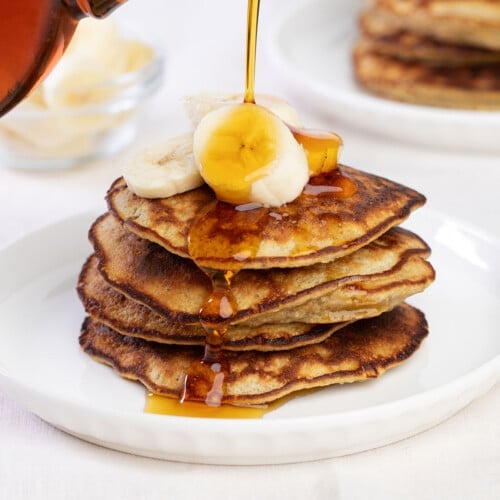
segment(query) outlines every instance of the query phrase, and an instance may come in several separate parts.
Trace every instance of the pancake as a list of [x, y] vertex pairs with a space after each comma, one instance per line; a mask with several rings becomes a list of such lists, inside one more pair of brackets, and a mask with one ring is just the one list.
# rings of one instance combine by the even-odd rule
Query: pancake
[[[91, 256], [84, 265], [78, 281], [77, 291], [86, 311], [93, 319], [106, 325], [119, 333], [162, 343], [182, 345], [204, 345], [206, 333], [200, 325], [186, 325], [170, 322], [150, 309], [131, 300], [113, 288], [104, 280], [97, 267], [98, 262], [96, 256]], [[286, 323], [284, 324], [266, 324], [253, 328], [242, 326], [232, 326], [224, 333], [222, 348], [226, 350], [259, 350], [263, 351], [289, 349], [323, 341], [335, 331], [343, 327], [346, 323], [319, 325], [296, 323]]]
[[[196, 260], [201, 266], [217, 269], [239, 269], [243, 268], [262, 269], [273, 267], [295, 267], [308, 266], [320, 262], [329, 262], [348, 254], [365, 245], [407, 218], [412, 211], [425, 203], [424, 196], [411, 189], [386, 179], [346, 167], [341, 167], [341, 171], [357, 185], [356, 193], [346, 198], [338, 198], [334, 196], [311, 196], [304, 192], [295, 200], [278, 208], [265, 208], [243, 211], [228, 208], [222, 217], [212, 220], [205, 239], [210, 242], [207, 250], [208, 254]], [[216, 199], [211, 190], [206, 186], [164, 199], [149, 200], [135, 196], [127, 187], [123, 179], [117, 179], [108, 192], [107, 199], [110, 211], [126, 224], [127, 229], [162, 246], [169, 251], [182, 257], [189, 257], [188, 246], [189, 233], [198, 213]], [[235, 259], [235, 252], [225, 255], [235, 244], [235, 240], [244, 252], [247, 245], [251, 248], [253, 255]], [[332, 182], [337, 174], [333, 173], [325, 178], [324, 183]]]
[[354, 48], [354, 69], [357, 80], [366, 90], [386, 98], [416, 104], [463, 109], [492, 110], [500, 109], [500, 64], [482, 66], [436, 67], [414, 62], [406, 62], [374, 53], [366, 49], [362, 43]]
[[500, 2], [493, 0], [486, 1], [474, 0], [403, 0], [374, 0], [373, 7], [362, 14], [362, 24], [364, 32], [374, 35], [391, 35], [402, 31], [406, 31], [454, 44], [463, 45], [469, 45], [496, 50], [500, 50]]
[[385, 56], [392, 57], [405, 61], [413, 61], [435, 66], [457, 66], [480, 65], [500, 63], [500, 50], [495, 51], [469, 46], [451, 44], [437, 41], [427, 37], [407, 32], [399, 32], [392, 35], [376, 36], [365, 35], [358, 43], [364, 50]]
[[[258, 270], [244, 270], [234, 276], [231, 287], [237, 308], [231, 322], [235, 324], [251, 319], [253, 323], [277, 323], [273, 314], [286, 310], [284, 321], [308, 323], [334, 323], [352, 320], [381, 313], [407, 297], [426, 288], [434, 279], [433, 267], [425, 260], [429, 254], [429, 248], [419, 237], [401, 228], [393, 228], [378, 239], [355, 252], [328, 264], [318, 264], [304, 268]], [[197, 324], [199, 311], [211, 290], [211, 282], [191, 261], [174, 255], [154, 243], [140, 238], [129, 232], [110, 214], [105, 214], [96, 221], [89, 232], [99, 263], [99, 269], [108, 283], [132, 299], [148, 306], [170, 321], [185, 324]], [[221, 321], [219, 316], [203, 318], [213, 322]]]
[[[229, 366], [226, 389], [222, 402], [230, 404], [263, 404], [299, 390], [363, 380], [374, 378], [407, 359], [418, 348], [428, 332], [427, 323], [423, 314], [411, 306], [404, 304], [376, 318], [356, 322], [341, 329], [322, 343], [281, 352], [227, 352], [226, 356]], [[83, 323], [80, 339], [81, 348], [94, 359], [112, 366], [120, 376], [139, 381], [151, 392], [174, 398], [179, 396], [186, 371], [192, 362], [201, 359], [202, 348], [171, 346], [159, 344], [121, 335], [88, 317]]]

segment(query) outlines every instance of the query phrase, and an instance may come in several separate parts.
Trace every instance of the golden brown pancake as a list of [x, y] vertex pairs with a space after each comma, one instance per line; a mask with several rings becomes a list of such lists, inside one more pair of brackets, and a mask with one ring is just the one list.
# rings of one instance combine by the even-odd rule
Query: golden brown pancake
[[[234, 277], [231, 286], [237, 309], [231, 322], [235, 324], [251, 319], [252, 324], [287, 322], [316, 323], [334, 323], [353, 320], [383, 312], [409, 296], [426, 288], [434, 280], [434, 270], [425, 259], [429, 254], [429, 248], [418, 236], [400, 228], [393, 228], [378, 239], [355, 252], [330, 263], [301, 268], [258, 270], [243, 270]], [[141, 302], [165, 317], [168, 321], [197, 325], [199, 310], [211, 291], [211, 282], [191, 261], [171, 254], [161, 247], [128, 231], [109, 213], [96, 220], [89, 233], [99, 262], [99, 270], [110, 284], [135, 301]], [[220, 321], [220, 317], [207, 317], [212, 322]], [[274, 314], [281, 317], [276, 321]]]
[[500, 50], [500, 2], [493, 0], [487, 1], [471, 0], [374, 0], [372, 8], [362, 14], [362, 24], [364, 31], [372, 35], [390, 35], [402, 31], [406, 31], [454, 44], [469, 45], [496, 50]]
[[380, 36], [374, 36], [366, 35], [356, 44], [364, 49], [363, 50], [405, 61], [421, 62], [432, 66], [457, 66], [480, 65], [500, 63], [500, 50], [495, 51], [469, 46], [451, 44], [437, 41], [427, 37], [407, 32], [399, 32], [392, 35]]
[[[227, 352], [226, 357], [229, 365], [226, 390], [222, 402], [230, 404], [260, 404], [272, 401], [295, 391], [336, 384], [359, 381], [377, 377], [388, 369], [401, 363], [416, 351], [429, 331], [423, 313], [405, 303], [391, 311], [372, 319], [358, 321], [338, 331], [322, 343], [281, 352]], [[177, 398], [181, 390], [184, 378], [190, 364], [202, 358], [202, 348], [174, 346], [159, 344], [121, 335], [88, 317], [81, 328], [80, 345], [85, 352], [98, 361], [111, 365], [117, 373], [126, 378], [139, 381], [154, 393]]]
[[[221, 219], [214, 220], [207, 236], [212, 254], [196, 260], [200, 265], [216, 269], [288, 267], [308, 266], [320, 262], [328, 262], [348, 254], [365, 245], [407, 218], [412, 211], [425, 203], [424, 196], [411, 189], [386, 179], [346, 167], [341, 167], [341, 171], [356, 183], [357, 193], [344, 199], [331, 196], [313, 196], [303, 193], [295, 200], [278, 208], [264, 208], [246, 211], [228, 209]], [[203, 207], [215, 200], [214, 195], [208, 187], [203, 187], [164, 199], [149, 200], [135, 196], [127, 187], [123, 179], [119, 179], [110, 188], [107, 198], [110, 209], [126, 226], [131, 231], [162, 246], [171, 252], [188, 258], [188, 235], [197, 215]], [[235, 259], [232, 253], [228, 256], [223, 255], [236, 241], [244, 248], [247, 242], [255, 250], [255, 254], [242, 261]], [[256, 234], [259, 239], [255, 244]]]
[[[104, 280], [97, 267], [98, 262], [96, 256], [91, 256], [84, 265], [78, 281], [77, 291], [86, 311], [93, 319], [106, 325], [119, 333], [162, 343], [184, 345], [204, 345], [206, 333], [200, 325], [185, 325], [168, 321], [150, 309], [131, 300], [113, 288]], [[343, 327], [346, 323], [315, 325], [299, 323], [285, 323], [283, 324], [266, 324], [251, 328], [244, 326], [232, 326], [224, 333], [222, 348], [229, 350], [259, 350], [264, 351], [289, 349], [323, 341], [335, 331]]]
[[470, 66], [441, 68], [413, 62], [406, 62], [370, 52], [362, 45], [357, 45], [354, 51], [354, 69], [357, 80], [366, 90], [386, 98], [410, 103], [433, 106], [467, 109], [488, 110], [500, 109], [500, 64], [483, 66]]

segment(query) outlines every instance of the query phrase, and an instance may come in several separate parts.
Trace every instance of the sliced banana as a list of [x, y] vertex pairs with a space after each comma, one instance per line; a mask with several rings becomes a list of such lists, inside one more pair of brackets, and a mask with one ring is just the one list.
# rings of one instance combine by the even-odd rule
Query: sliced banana
[[275, 114], [256, 104], [225, 105], [205, 115], [196, 128], [193, 139], [194, 156], [202, 176], [215, 192], [218, 199], [234, 204], [256, 203], [266, 206], [279, 206], [293, 200], [299, 195], [309, 178], [307, 158], [303, 149], [294, 138], [289, 128]]
[[[184, 107], [187, 115], [194, 129], [206, 114], [223, 106], [230, 105], [239, 104], [243, 102], [243, 94], [227, 94], [212, 92], [204, 92], [183, 97]], [[298, 113], [291, 105], [284, 100], [278, 97], [266, 94], [256, 94], [256, 100], [257, 104], [261, 105], [275, 114], [287, 124], [296, 127], [302, 126]]]
[[303, 129], [292, 128], [292, 133], [300, 145], [304, 148], [308, 160], [309, 170], [309, 175], [313, 177], [320, 174], [329, 172], [337, 168], [339, 158], [343, 144], [342, 138], [338, 134], [331, 132], [319, 130]]
[[163, 198], [194, 189], [204, 183], [193, 157], [193, 138], [192, 133], [186, 133], [170, 139], [152, 148], [142, 151], [125, 166], [124, 178], [129, 188], [138, 196], [146, 198]]

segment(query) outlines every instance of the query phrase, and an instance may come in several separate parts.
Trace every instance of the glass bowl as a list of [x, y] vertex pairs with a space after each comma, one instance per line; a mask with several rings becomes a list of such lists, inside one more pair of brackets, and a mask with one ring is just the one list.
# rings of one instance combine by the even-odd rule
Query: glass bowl
[[[63, 105], [50, 107], [37, 103], [36, 93], [0, 119], [0, 165], [12, 168], [39, 169], [66, 168], [109, 155], [119, 151], [127, 145], [135, 138], [141, 116], [147, 101], [160, 86], [164, 69], [163, 53], [157, 42], [133, 30], [122, 28], [118, 28], [125, 38], [146, 45], [150, 50], [150, 56], [147, 63], [139, 69], [123, 73], [95, 84], [79, 84], [73, 87], [71, 91], [81, 96], [84, 104], [67, 106]], [[92, 94], [92, 103], [85, 103], [85, 95]]]

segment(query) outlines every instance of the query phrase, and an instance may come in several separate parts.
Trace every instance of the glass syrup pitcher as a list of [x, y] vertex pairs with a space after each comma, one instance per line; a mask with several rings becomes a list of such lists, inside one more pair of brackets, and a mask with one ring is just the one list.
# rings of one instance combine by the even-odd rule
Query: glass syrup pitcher
[[79, 21], [86, 16], [102, 18], [127, 0], [0, 0], [0, 117], [6, 113], [18, 103], [46, 76], [61, 57], [70, 41]]

